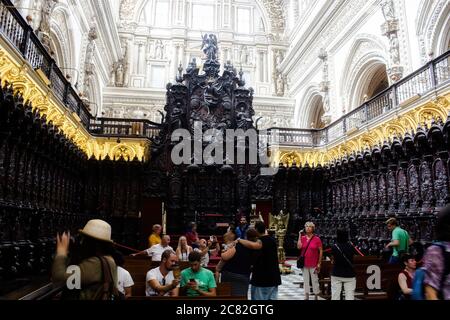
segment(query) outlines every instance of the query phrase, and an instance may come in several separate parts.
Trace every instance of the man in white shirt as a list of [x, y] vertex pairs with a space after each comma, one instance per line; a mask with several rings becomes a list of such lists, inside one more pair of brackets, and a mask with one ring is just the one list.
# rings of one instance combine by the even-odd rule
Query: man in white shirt
[[132, 286], [134, 286], [134, 282], [129, 272], [120, 266], [118, 266], [117, 269], [118, 283], [117, 288], [121, 293], [125, 295], [126, 298], [131, 297], [132, 293]]
[[178, 262], [178, 258], [174, 252], [169, 249], [169, 250], [164, 251], [161, 257], [161, 261], [160, 266], [149, 271], [146, 276], [146, 296], [178, 296], [179, 292], [179, 287], [180, 279], [175, 277], [173, 271], [174, 268], [177, 267]]
[[170, 240], [170, 236], [168, 235], [164, 235], [161, 239], [161, 243], [159, 244], [153, 245], [152, 247], [135, 254], [131, 255], [134, 256], [143, 255], [147, 255], [151, 257], [153, 262], [154, 261], [161, 261], [161, 257], [164, 251], [168, 250], [172, 250], [175, 254], [175, 252], [172, 247], [169, 246]]
[[130, 274], [127, 270], [123, 268], [123, 266], [125, 262], [123, 256], [119, 251], [115, 251], [112, 255], [115, 262], [117, 266], [117, 288], [119, 292], [123, 294], [126, 298], [128, 298], [132, 296], [132, 287], [134, 286], [134, 282]]

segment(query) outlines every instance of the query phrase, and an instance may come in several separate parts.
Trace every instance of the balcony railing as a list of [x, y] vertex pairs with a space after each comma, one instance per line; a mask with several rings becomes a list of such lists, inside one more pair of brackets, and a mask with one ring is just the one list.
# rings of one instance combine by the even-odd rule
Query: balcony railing
[[32, 29], [9, 0], [1, 0], [0, 13], [0, 31], [31, 65], [36, 70], [41, 70], [50, 81], [54, 95], [71, 111], [76, 113], [80, 118], [83, 125], [87, 128], [92, 117], [86, 107], [56, 64], [54, 60], [46, 50]]
[[92, 119], [89, 127], [89, 131], [94, 135], [103, 136], [126, 137], [132, 138], [133, 137], [138, 138], [142, 138], [142, 137], [150, 139], [158, 135], [160, 128], [160, 124], [156, 123], [146, 120], [126, 119], [108, 118], [100, 118], [96, 119]]
[[352, 111], [342, 117], [325, 128], [320, 130], [314, 130], [282, 128], [272, 128], [267, 130], [269, 136], [268, 141], [274, 143], [278, 135], [279, 145], [306, 147], [312, 147], [323, 146], [334, 142], [349, 133], [368, 125], [393, 110], [401, 108], [409, 102], [443, 86], [450, 84], [450, 50], [413, 73], [409, 75]]
[[[413, 99], [418, 98], [449, 83], [450, 75], [450, 50], [390, 87], [362, 105], [321, 130], [308, 129], [272, 128], [267, 130], [267, 136], [264, 140], [286, 146], [303, 146], [310, 147], [323, 146], [336, 141], [347, 134], [367, 125], [391, 111], [400, 108]], [[31, 65], [36, 70], [41, 70], [51, 82], [51, 87], [55, 95], [65, 106], [69, 110], [77, 114], [85, 128], [94, 135], [107, 136], [146, 138], [151, 138], [158, 135], [161, 125], [147, 120], [120, 119], [106, 118], [93, 118], [86, 106], [56, 64], [26, 21], [22, 17], [10, 0], [0, 0], [0, 31]]]

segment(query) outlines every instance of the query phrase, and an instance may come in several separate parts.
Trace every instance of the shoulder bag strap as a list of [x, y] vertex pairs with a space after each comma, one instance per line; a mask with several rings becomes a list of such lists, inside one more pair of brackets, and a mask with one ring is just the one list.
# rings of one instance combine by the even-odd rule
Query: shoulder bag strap
[[304, 257], [306, 253], [306, 252], [308, 249], [310, 244], [315, 236], [314, 234], [309, 241], [302, 255], [300, 256]]
[[347, 257], [336, 243], [335, 245], [337, 249], [338, 249], [341, 254], [345, 259], [350, 266], [353, 267], [352, 263], [351, 263]]
[[110, 264], [109, 263], [105, 257], [99, 257], [100, 260], [102, 265], [103, 281], [103, 294], [101, 298], [103, 300], [107, 300], [111, 299], [111, 296], [116, 294], [115, 286], [111, 272]]

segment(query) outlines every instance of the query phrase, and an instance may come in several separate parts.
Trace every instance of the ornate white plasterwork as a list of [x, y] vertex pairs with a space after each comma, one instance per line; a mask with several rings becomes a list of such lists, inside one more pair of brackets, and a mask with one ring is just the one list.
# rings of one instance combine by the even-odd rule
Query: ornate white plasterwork
[[[259, 0], [263, 5], [267, 12], [270, 20], [271, 28], [272, 33], [276, 33], [280, 34], [283, 33], [286, 25], [286, 19], [283, 8], [284, 6], [284, 0]], [[145, 1], [139, 0], [121, 0], [120, 7], [119, 15], [121, 21], [127, 21], [128, 26], [135, 17], [136, 11], [142, 6], [137, 2], [141, 1], [141, 3]]]
[[[67, 18], [64, 11], [60, 10], [55, 10], [52, 15], [51, 26], [51, 31], [56, 35], [56, 39], [52, 39], [53, 41], [57, 41], [62, 52], [61, 63], [60, 68], [67, 68], [72, 66], [73, 58], [73, 49], [72, 42], [70, 38], [70, 34], [68, 30], [67, 24], [69, 20]], [[67, 72], [62, 71], [66, 74]]]
[[134, 14], [138, 0], [121, 0], [120, 6], [119, 17], [120, 15], [120, 20], [129, 20], [127, 21], [133, 20], [134, 16]]
[[404, 73], [405, 75], [413, 71], [413, 67], [411, 63], [411, 58], [409, 48], [411, 47], [409, 43], [409, 38], [408, 33], [409, 33], [407, 20], [406, 13], [406, 0], [399, 1], [395, 1], [396, 9], [398, 14], [397, 15], [399, 22], [400, 27], [398, 32], [399, 34], [400, 42], [399, 40], [400, 45], [400, 49], [401, 63], [406, 69]]
[[440, 22], [443, 21], [443, 24], [448, 23], [449, 18], [448, 13], [450, 6], [450, 1], [446, 0], [441, 0], [436, 7], [431, 18], [429, 27], [427, 33], [428, 42], [428, 46], [434, 52], [434, 57], [444, 52], [439, 52], [440, 49], [438, 44], [436, 42], [440, 35], [443, 30], [439, 29]]
[[[294, 68], [288, 74], [293, 74], [292, 81], [295, 83], [302, 77], [313, 64], [315, 60], [318, 60], [318, 55], [320, 48], [326, 48], [337, 38], [339, 33], [343, 30], [362, 8], [367, 4], [367, 0], [352, 0], [354, 1], [336, 0], [337, 6], [341, 4], [345, 3], [332, 19], [328, 21], [326, 25], [322, 30], [317, 30], [313, 35], [315, 41], [303, 50], [306, 50], [302, 56], [297, 57], [301, 62], [296, 64]], [[294, 50], [297, 50], [294, 45]]]
[[437, 39], [443, 30], [438, 29], [439, 22], [449, 18], [444, 14], [449, 11], [450, 1], [446, 0], [422, 0], [419, 6], [418, 13], [416, 19], [416, 32], [418, 36], [419, 45], [422, 52], [426, 52], [426, 57], [422, 57], [422, 59], [430, 60], [438, 54], [435, 50], [438, 50], [436, 42], [436, 37]]
[[262, 0], [263, 3], [269, 15], [270, 20], [271, 24], [271, 28], [272, 32], [282, 33], [284, 31], [286, 23], [286, 19], [283, 10], [283, 0]]

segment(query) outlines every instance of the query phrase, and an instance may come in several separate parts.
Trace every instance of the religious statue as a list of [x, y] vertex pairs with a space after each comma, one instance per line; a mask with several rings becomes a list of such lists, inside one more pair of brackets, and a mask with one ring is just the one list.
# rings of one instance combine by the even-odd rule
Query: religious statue
[[58, 0], [44, 0], [42, 4], [41, 15], [41, 20], [39, 28], [39, 32], [50, 33], [50, 24], [51, 14]]
[[162, 41], [163, 40], [157, 40], [155, 44], [155, 51], [154, 58], [157, 59], [164, 59], [164, 45]]
[[207, 55], [207, 60], [213, 60], [213, 61], [217, 60], [217, 54], [218, 50], [217, 37], [213, 34], [205, 34], [203, 37], [202, 48], [203, 52]]
[[278, 69], [278, 71], [280, 67], [283, 60], [282, 54], [280, 50], [278, 50], [276, 54], [276, 59], [275, 57], [276, 63], [276, 69]]
[[181, 102], [179, 101], [178, 100], [173, 108], [171, 115], [171, 120], [172, 130], [174, 130], [182, 128], [182, 124], [183, 110], [183, 106]]
[[88, 75], [92, 75], [94, 71], [93, 58], [95, 50], [95, 41], [97, 38], [97, 32], [95, 26], [92, 26], [90, 30], [88, 36], [88, 43], [86, 51], [85, 64], [85, 74]]
[[242, 46], [240, 56], [240, 61], [241, 65], [245, 65], [249, 63], [249, 54], [247, 46]]
[[399, 43], [398, 38], [396, 33], [392, 33], [390, 37], [390, 52], [391, 62], [393, 65], [397, 65], [400, 63], [399, 50]]
[[250, 114], [245, 105], [246, 104], [241, 104], [239, 109], [238, 110], [236, 115], [237, 127], [239, 129], [247, 130], [251, 128], [252, 124], [252, 119]]
[[124, 68], [122, 60], [121, 62], [120, 60], [115, 71], [115, 85], [118, 87], [122, 87], [124, 84]]
[[383, 15], [386, 21], [392, 21], [396, 19], [395, 15], [394, 4], [392, 0], [383, 0], [380, 5], [382, 9]]
[[279, 96], [283, 96], [284, 94], [284, 83], [283, 78], [281, 72], [278, 76], [276, 83], [276, 94]]
[[284, 239], [286, 234], [289, 221], [289, 213], [284, 214], [282, 209], [278, 215], [274, 216], [270, 213], [269, 220], [270, 218], [269, 226], [269, 230], [275, 231], [275, 233], [278, 243], [278, 256], [279, 262], [284, 262], [285, 260]]

